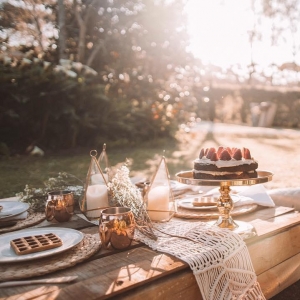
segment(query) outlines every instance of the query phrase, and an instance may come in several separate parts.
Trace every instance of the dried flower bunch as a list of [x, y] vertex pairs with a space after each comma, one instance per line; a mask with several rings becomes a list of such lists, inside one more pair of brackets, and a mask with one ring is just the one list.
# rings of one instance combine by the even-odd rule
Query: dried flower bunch
[[146, 205], [143, 200], [142, 195], [140, 191], [137, 186], [132, 183], [129, 176], [129, 170], [126, 163], [117, 169], [115, 174], [111, 181], [108, 184], [108, 189], [110, 201], [110, 206], [119, 206], [126, 207], [130, 208], [135, 218], [136, 225], [138, 229], [146, 235], [152, 238], [156, 238], [153, 232], [152, 228], [152, 224], [146, 209]]

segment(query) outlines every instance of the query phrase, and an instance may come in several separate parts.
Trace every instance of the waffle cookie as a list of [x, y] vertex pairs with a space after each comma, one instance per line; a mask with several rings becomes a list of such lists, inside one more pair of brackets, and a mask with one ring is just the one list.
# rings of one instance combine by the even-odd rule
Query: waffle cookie
[[12, 247], [17, 255], [21, 255], [38, 252], [58, 247], [62, 245], [62, 240], [56, 235], [52, 233], [48, 233], [46, 234], [36, 235], [24, 237], [21, 237], [10, 241], [10, 243]]

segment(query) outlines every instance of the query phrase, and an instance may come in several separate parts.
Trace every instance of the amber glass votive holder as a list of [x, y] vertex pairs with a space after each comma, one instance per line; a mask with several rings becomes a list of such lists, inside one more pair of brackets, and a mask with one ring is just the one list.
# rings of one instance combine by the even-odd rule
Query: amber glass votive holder
[[134, 237], [135, 223], [134, 216], [130, 208], [126, 207], [110, 207], [102, 211], [101, 216], [99, 222], [99, 233], [102, 244], [104, 248], [110, 248], [110, 246], [115, 249], [120, 250], [128, 248], [131, 244]]
[[74, 196], [72, 192], [67, 190], [61, 191], [63, 190], [58, 190], [56, 191], [52, 191], [47, 194], [47, 201], [45, 210], [46, 218], [49, 221], [55, 220], [59, 222], [64, 222], [69, 221], [74, 213]]

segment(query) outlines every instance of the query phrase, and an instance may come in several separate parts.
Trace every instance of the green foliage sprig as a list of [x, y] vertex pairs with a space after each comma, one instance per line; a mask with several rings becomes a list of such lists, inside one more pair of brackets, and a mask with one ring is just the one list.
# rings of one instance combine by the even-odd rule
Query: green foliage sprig
[[33, 211], [44, 211], [47, 198], [47, 193], [51, 191], [60, 190], [67, 190], [73, 192], [75, 201], [79, 199], [83, 193], [84, 188], [83, 186], [83, 182], [79, 179], [73, 175], [65, 172], [60, 172], [57, 177], [52, 177], [48, 179], [48, 180], [44, 182], [44, 186], [36, 188], [26, 184], [24, 191], [20, 193], [16, 194], [16, 196], [20, 197], [21, 201], [28, 203]]

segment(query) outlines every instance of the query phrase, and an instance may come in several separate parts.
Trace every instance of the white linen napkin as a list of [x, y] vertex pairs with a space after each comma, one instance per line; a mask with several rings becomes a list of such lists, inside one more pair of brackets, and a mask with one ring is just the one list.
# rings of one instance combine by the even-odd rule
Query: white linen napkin
[[210, 190], [211, 190], [212, 187], [206, 186], [202, 186], [190, 185], [181, 183], [174, 181], [171, 180], [170, 182], [172, 191], [174, 197], [178, 197], [183, 196], [187, 194], [202, 194]]
[[259, 185], [254, 185], [249, 187], [249, 188], [244, 190], [244, 191], [239, 193], [238, 195], [252, 198], [254, 202], [255, 203], [262, 206], [273, 207], [275, 207], [275, 204], [272, 199], [268, 194], [266, 189], [265, 188], [262, 184], [257, 184]]
[[[271, 207], [275, 207], [275, 204], [272, 199], [268, 194], [266, 189], [265, 188], [262, 184], [256, 184], [258, 185], [246, 186], [232, 186], [231, 189], [231, 194], [230, 194], [233, 200], [237, 200], [234, 198], [238, 197], [239, 201], [235, 202], [234, 205], [235, 207], [250, 204], [257, 204], [262, 206]], [[205, 194], [202, 196], [208, 195], [212, 195], [216, 197], [220, 196], [219, 188], [214, 188], [209, 191]]]

